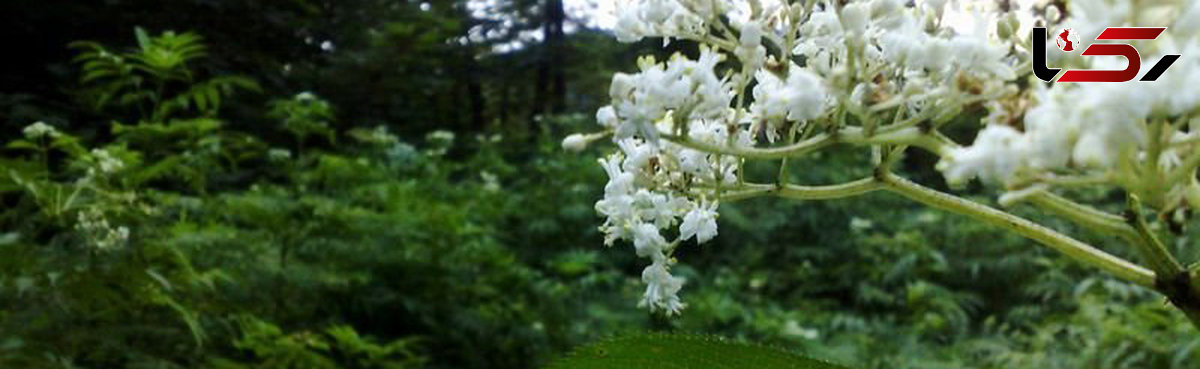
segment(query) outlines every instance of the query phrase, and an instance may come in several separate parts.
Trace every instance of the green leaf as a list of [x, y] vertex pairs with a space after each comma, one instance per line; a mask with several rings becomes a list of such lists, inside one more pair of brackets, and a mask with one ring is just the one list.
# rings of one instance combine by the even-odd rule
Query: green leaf
[[[220, 109], [221, 100], [220, 93], [215, 85], [210, 85], [201, 92], [207, 95], [207, 99], [210, 103], [214, 112]], [[201, 110], [205, 110], [202, 107]]]
[[163, 159], [158, 161], [151, 165], [128, 176], [127, 178], [131, 183], [139, 185], [145, 182], [167, 176], [173, 170], [177, 169], [182, 161], [183, 157], [176, 155], [170, 155]]
[[692, 368], [725, 369], [847, 369], [826, 362], [801, 356], [785, 350], [758, 345], [731, 341], [717, 337], [693, 335], [665, 334], [643, 334], [600, 341], [575, 350], [572, 354], [549, 365], [546, 369], [688, 369]]
[[142, 50], [146, 50], [150, 48], [151, 44], [150, 38], [146, 32], [142, 27], [138, 26], [135, 29], [135, 35], [138, 42], [139, 46]]
[[6, 148], [11, 149], [34, 150], [39, 150], [40, 146], [32, 142], [24, 140], [15, 140], [10, 142], [6, 146]]

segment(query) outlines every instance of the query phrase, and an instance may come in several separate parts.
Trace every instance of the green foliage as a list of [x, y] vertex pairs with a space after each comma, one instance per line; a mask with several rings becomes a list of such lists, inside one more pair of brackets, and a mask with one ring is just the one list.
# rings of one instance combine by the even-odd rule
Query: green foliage
[[[350, 326], [329, 323], [317, 341], [297, 343], [307, 334], [282, 335], [274, 325], [247, 313], [250, 305], [219, 302], [247, 275], [237, 273], [236, 262], [225, 265], [201, 265], [203, 252], [181, 247], [180, 238], [191, 234], [180, 232], [195, 220], [207, 225], [212, 222], [188, 213], [192, 198], [163, 179], [191, 180], [197, 193], [205, 193], [204, 177], [222, 175], [248, 160], [261, 162], [263, 152], [251, 137], [224, 129], [219, 119], [204, 117], [160, 121], [158, 117], [141, 116], [136, 125], [112, 124], [113, 141], [91, 150], [87, 141], [39, 122], [25, 131], [26, 138], [11, 141], [3, 147], [11, 153], [0, 194], [16, 201], [1, 214], [0, 229], [6, 229], [1, 246], [7, 256], [0, 266], [0, 343], [0, 367], [192, 367], [207, 362], [242, 368], [239, 358], [249, 351], [248, 367], [311, 367], [313, 363], [328, 362], [328, 367], [384, 368], [418, 367], [424, 359], [407, 338], [380, 345], [361, 336]], [[195, 38], [166, 34], [152, 39], [139, 30], [140, 54], [126, 56], [136, 62], [135, 73], [121, 78], [137, 80], [136, 72], [185, 85], [192, 74], [187, 63], [202, 51]], [[154, 100], [155, 112], [166, 112], [161, 107], [171, 101]], [[240, 338], [229, 328], [236, 322], [240, 328]], [[127, 93], [146, 92], [135, 84]]]
[[[111, 131], [116, 138], [113, 143], [138, 151], [136, 162], [145, 163], [127, 176], [131, 185], [158, 180], [169, 180], [198, 192], [206, 192], [211, 176], [228, 174], [206, 168], [211, 167], [234, 170], [244, 161], [261, 154], [263, 148], [253, 136], [218, 129], [224, 124], [216, 118], [224, 99], [239, 91], [259, 91], [260, 87], [254, 80], [244, 76], [224, 75], [202, 78], [197, 66], [207, 55], [207, 48], [197, 34], [168, 32], [152, 37], [140, 27], [135, 29], [137, 47], [127, 52], [116, 52], [101, 44], [85, 41], [72, 43], [71, 47], [81, 51], [74, 59], [81, 67], [82, 98], [98, 111], [110, 111], [110, 107], [117, 108]], [[122, 124], [132, 119], [136, 124]]]
[[179, 112], [193, 111], [203, 116], [214, 116], [219, 110], [223, 99], [238, 90], [259, 91], [259, 85], [250, 78], [235, 76], [220, 76], [202, 79], [197, 76], [192, 65], [208, 54], [200, 36], [192, 33], [176, 34], [170, 30], [152, 38], [143, 28], [135, 28], [137, 48], [126, 52], [115, 52], [96, 42], [84, 41], [72, 43], [72, 47], [82, 51], [73, 60], [81, 65], [80, 82], [89, 88], [83, 93], [95, 109], [102, 110], [112, 106], [137, 109], [150, 122], [164, 122]]
[[314, 96], [310, 93], [301, 93], [290, 99], [281, 99], [271, 102], [268, 116], [281, 122], [283, 129], [293, 136], [298, 145], [302, 146], [309, 136], [319, 135], [333, 142], [334, 134], [329, 125], [334, 116], [332, 109], [329, 103]]
[[215, 369], [237, 369], [256, 368], [285, 369], [289, 368], [320, 369], [399, 369], [420, 367], [424, 360], [413, 350], [415, 341], [410, 339], [395, 341], [382, 345], [362, 337], [351, 327], [339, 325], [332, 326], [320, 332], [301, 332], [285, 334], [279, 327], [246, 315], [237, 321], [243, 335], [233, 342], [234, 347], [252, 353], [251, 363], [240, 363], [225, 359], [216, 359], [209, 365]]
[[[1099, 277], [1010, 235], [882, 193], [855, 200], [790, 204], [768, 201], [722, 204], [720, 237], [703, 247], [684, 245], [687, 311], [679, 318], [652, 317], [637, 307], [640, 265], [627, 251], [602, 248], [593, 207], [605, 176], [591, 155], [562, 155], [560, 138], [595, 124], [589, 110], [605, 97], [611, 69], [631, 51], [588, 33], [572, 34], [571, 105], [583, 112], [528, 119], [538, 48], [488, 55], [487, 44], [447, 43], [475, 24], [453, 4], [436, 2], [425, 12], [415, 2], [255, 2], [180, 1], [155, 14], [148, 2], [122, 2], [136, 21], [207, 27], [208, 47], [197, 34], [135, 31], [136, 45], [126, 51], [114, 41], [76, 43], [79, 87], [51, 79], [30, 85], [28, 93], [0, 95], [0, 117], [9, 129], [0, 137], [0, 368], [536, 368], [586, 342], [628, 331], [701, 332], [777, 347], [860, 368], [1194, 368], [1200, 341], [1184, 319], [1146, 289]], [[870, 158], [832, 152], [791, 166], [793, 184], [833, 183], [863, 176], [843, 169], [862, 166]], [[20, 128], [40, 119], [58, 134], [23, 138]], [[474, 85], [483, 97], [481, 125], [473, 124], [469, 93]], [[1194, 263], [1193, 229], [1174, 247]], [[267, 89], [260, 100], [246, 94], [258, 86], [231, 71], [250, 73]], [[335, 41], [336, 54], [303, 42], [305, 37]], [[73, 105], [42, 89], [79, 92]], [[749, 167], [755, 177], [773, 180], [777, 169]], [[918, 172], [925, 184], [938, 177]], [[915, 155], [903, 163], [933, 160]]]
[[569, 356], [550, 365], [548, 369], [604, 369], [627, 368], [634, 369], [647, 368], [675, 369], [694, 368], [731, 369], [750, 368], [773, 369], [837, 369], [842, 367], [797, 355], [781, 349], [728, 341], [719, 338], [703, 336], [650, 334], [625, 337], [599, 341], [578, 349]]
[[[31, 164], [19, 167], [35, 169], [22, 172], [11, 170], [8, 174], [23, 191], [17, 206], [5, 212], [4, 229], [15, 231], [1, 247], [8, 256], [0, 268], [0, 285], [17, 287], [0, 296], [6, 317], [0, 327], [9, 345], [0, 354], [0, 362], [23, 367], [41, 367], [53, 364], [105, 367], [127, 363], [160, 364], [179, 349], [187, 352], [205, 346], [208, 334], [197, 313], [196, 299], [208, 295], [223, 275], [217, 271], [196, 271], [187, 256], [161, 242], [160, 234], [153, 229], [155, 210], [144, 195], [125, 186], [116, 176], [126, 169], [121, 158], [133, 155], [118, 148], [87, 151], [74, 136], [56, 132], [52, 140], [39, 140]], [[50, 165], [49, 153], [65, 154], [64, 165]], [[14, 225], [11, 215], [20, 216]]]

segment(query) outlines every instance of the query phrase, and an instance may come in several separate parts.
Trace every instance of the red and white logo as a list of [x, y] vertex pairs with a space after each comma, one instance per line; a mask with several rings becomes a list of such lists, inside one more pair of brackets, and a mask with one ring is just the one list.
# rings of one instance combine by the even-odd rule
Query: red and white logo
[[1066, 28], [1057, 34], [1056, 43], [1059, 49], [1065, 52], [1073, 52], [1075, 49], [1075, 45], [1078, 45], [1079, 41], [1078, 34], [1071, 28]]
[[[1133, 80], [1141, 71], [1141, 59], [1139, 51], [1131, 45], [1116, 43], [1093, 43], [1084, 49], [1082, 56], [1121, 56], [1126, 58], [1128, 64], [1124, 70], [1067, 70], [1056, 82], [1124, 82]], [[1047, 82], [1053, 82], [1061, 69], [1046, 67], [1046, 27], [1035, 27], [1033, 34], [1033, 71], [1036, 77]], [[1155, 40], [1167, 27], [1107, 27], [1095, 40]], [[1160, 77], [1181, 55], [1172, 54], [1162, 57], [1139, 81], [1153, 81]], [[1064, 28], [1055, 38], [1058, 48], [1064, 52], [1071, 52], [1079, 46], [1077, 33], [1072, 28]]]

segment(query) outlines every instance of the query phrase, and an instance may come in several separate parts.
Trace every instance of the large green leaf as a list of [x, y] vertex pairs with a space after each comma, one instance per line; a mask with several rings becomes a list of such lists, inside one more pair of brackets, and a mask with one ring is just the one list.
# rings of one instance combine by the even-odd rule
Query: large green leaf
[[551, 364], [547, 369], [847, 369], [826, 362], [801, 356], [788, 351], [759, 345], [737, 342], [710, 336], [665, 334], [643, 334], [605, 340], [583, 346], [568, 356]]

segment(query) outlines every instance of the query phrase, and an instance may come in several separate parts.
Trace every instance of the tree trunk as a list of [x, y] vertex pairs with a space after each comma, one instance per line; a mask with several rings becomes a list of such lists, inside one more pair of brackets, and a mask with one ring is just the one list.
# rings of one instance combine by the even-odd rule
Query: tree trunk
[[480, 74], [480, 67], [474, 58], [473, 51], [469, 48], [466, 57], [467, 57], [467, 89], [468, 97], [471, 109], [471, 118], [472, 130], [483, 130], [486, 125], [486, 116], [485, 112], [486, 106], [486, 98], [483, 92], [482, 84]]
[[548, 23], [552, 24], [551, 34], [554, 38], [548, 38], [552, 76], [552, 87], [553, 95], [551, 101], [551, 110], [555, 113], [561, 113], [565, 111], [566, 87], [566, 78], [565, 74], [566, 66], [565, 56], [567, 47], [564, 31], [565, 14], [562, 0], [548, 0]]
[[566, 81], [565, 70], [565, 51], [563, 26], [565, 21], [565, 16], [562, 0], [546, 0], [542, 26], [543, 43], [537, 73], [533, 114], [536, 115], [548, 112], [553, 113], [559, 113], [565, 110]]

